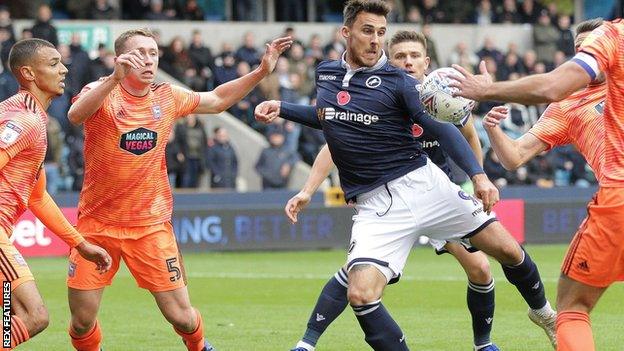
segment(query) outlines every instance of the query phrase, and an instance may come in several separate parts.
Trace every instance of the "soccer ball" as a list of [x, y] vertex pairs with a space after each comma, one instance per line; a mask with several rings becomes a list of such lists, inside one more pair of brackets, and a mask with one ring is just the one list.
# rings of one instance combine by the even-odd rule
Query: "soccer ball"
[[447, 76], [452, 75], [462, 76], [461, 73], [453, 68], [441, 68], [434, 71], [425, 78], [420, 88], [420, 98], [427, 112], [435, 119], [441, 122], [446, 122], [462, 126], [470, 115], [475, 103], [475, 101], [460, 97], [453, 97], [452, 93], [458, 90], [448, 86], [451, 81]]

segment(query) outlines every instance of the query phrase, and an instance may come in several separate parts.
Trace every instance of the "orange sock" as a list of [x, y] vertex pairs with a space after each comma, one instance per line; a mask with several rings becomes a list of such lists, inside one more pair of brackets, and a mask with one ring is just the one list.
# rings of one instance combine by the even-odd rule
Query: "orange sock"
[[595, 351], [595, 349], [589, 316], [586, 312], [572, 311], [558, 312], [556, 327], [557, 343], [557, 351]]
[[92, 329], [84, 335], [82, 336], [77, 335], [70, 324], [69, 333], [71, 337], [71, 342], [75, 349], [79, 351], [100, 351], [100, 346], [102, 338], [102, 333], [98, 322], [97, 319]]
[[15, 315], [11, 315], [11, 350], [20, 344], [24, 343], [30, 338], [29, 333], [25, 325], [21, 319]]
[[188, 351], [202, 351], [204, 347], [204, 343], [203, 322], [199, 311], [195, 309], [197, 321], [197, 326], [195, 330], [190, 333], [186, 333], [175, 328], [176, 333], [182, 337], [185, 345]]

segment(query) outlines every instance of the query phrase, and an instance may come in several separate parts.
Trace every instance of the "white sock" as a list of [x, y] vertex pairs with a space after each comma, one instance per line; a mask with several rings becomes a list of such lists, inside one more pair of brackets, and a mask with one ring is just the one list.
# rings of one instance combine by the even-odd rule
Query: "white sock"
[[315, 347], [303, 341], [299, 341], [296, 345], [296, 349], [298, 347], [302, 347], [309, 351], [315, 351]]
[[547, 301], [545, 305], [542, 308], [538, 309], [534, 309], [533, 311], [538, 314], [544, 316], [542, 315], [547, 315], [552, 313], [554, 311], [551, 306], [549, 302]]

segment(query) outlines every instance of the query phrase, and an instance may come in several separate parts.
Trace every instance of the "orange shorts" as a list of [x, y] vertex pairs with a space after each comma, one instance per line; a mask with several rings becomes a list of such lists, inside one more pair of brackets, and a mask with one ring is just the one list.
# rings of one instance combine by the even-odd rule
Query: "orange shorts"
[[11, 290], [13, 290], [22, 284], [28, 281], [33, 281], [34, 277], [31, 272], [25, 260], [19, 251], [10, 242], [7, 235], [0, 231], [0, 278], [3, 282], [7, 281], [11, 282]]
[[570, 245], [562, 266], [562, 273], [572, 279], [587, 285], [597, 287], [606, 287], [616, 281], [624, 281], [624, 188], [600, 188], [588, 206], [588, 215], [581, 225]]
[[82, 290], [94, 290], [110, 285], [118, 269], [122, 258], [135, 279], [138, 286], [153, 292], [169, 291], [186, 286], [186, 278], [182, 260], [171, 224], [168, 222], [151, 226], [135, 227], [120, 227], [102, 223], [92, 218], [86, 218], [78, 219], [77, 230], [90, 242], [106, 249], [112, 258], [112, 266], [108, 272], [101, 274], [97, 271], [95, 264], [84, 259], [73, 248], [70, 253], [67, 285], [71, 288]]

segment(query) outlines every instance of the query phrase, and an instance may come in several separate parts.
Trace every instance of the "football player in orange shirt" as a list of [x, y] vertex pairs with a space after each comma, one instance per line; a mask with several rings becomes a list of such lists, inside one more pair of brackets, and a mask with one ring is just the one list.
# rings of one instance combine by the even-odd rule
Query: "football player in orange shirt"
[[20, 86], [19, 92], [0, 103], [0, 276], [3, 282], [4, 299], [9, 289], [10, 317], [10, 339], [3, 338], [1, 349], [11, 349], [35, 336], [46, 328], [49, 321], [48, 314], [28, 266], [19, 252], [10, 242], [13, 227], [24, 212], [29, 208], [38, 219], [85, 259], [91, 261], [100, 272], [104, 272], [110, 268], [111, 258], [103, 249], [87, 242], [69, 223], [46, 190], [46, 178], [42, 166], [47, 147], [46, 123], [48, 117], [46, 111], [52, 99], [63, 94], [67, 69], [61, 62], [61, 56], [51, 43], [40, 39], [27, 39], [16, 43], [11, 49], [9, 56], [9, 65]]
[[165, 318], [171, 323], [189, 351], [211, 351], [215, 348], [204, 339], [201, 315], [190, 303], [183, 264], [170, 222], [173, 204], [165, 163], [165, 151], [166, 141], [177, 119], [192, 113], [218, 113], [224, 111], [244, 97], [265, 77], [273, 70], [279, 55], [292, 44], [290, 37], [276, 39], [266, 46], [266, 51], [258, 68], [244, 76], [219, 86], [214, 91], [197, 93], [168, 83], [155, 84], [154, 79], [158, 66], [158, 47], [150, 30], [128, 30], [115, 40], [116, 63], [113, 74], [89, 85], [76, 97], [68, 115], [71, 122], [85, 126], [85, 178], [80, 197], [78, 227], [91, 240], [100, 244], [110, 252], [113, 259], [111, 271], [103, 275], [91, 274], [90, 264], [76, 255], [70, 255], [69, 302], [72, 317], [69, 331], [73, 346], [80, 351], [99, 351], [102, 335], [96, 318], [104, 287], [110, 285], [122, 258], [140, 287], [150, 291]]
[[485, 100], [511, 101], [528, 104], [559, 101], [589, 84], [603, 73], [607, 79], [607, 95], [603, 116], [603, 134], [597, 133], [592, 135], [590, 131], [585, 132], [584, 138], [595, 138], [604, 145], [604, 158], [598, 173], [600, 187], [588, 208], [588, 215], [571, 244], [563, 264], [558, 287], [558, 310], [557, 329], [558, 351], [593, 351], [595, 348], [589, 315], [603, 293], [614, 282], [624, 280], [624, 241], [621, 236], [624, 225], [624, 146], [624, 62], [621, 58], [624, 53], [624, 21], [618, 19], [610, 22], [605, 22], [585, 39], [574, 58], [550, 72], [531, 76], [510, 82], [493, 82], [482, 62], [480, 67], [481, 75], [473, 75], [457, 67], [465, 77], [456, 77], [453, 85], [459, 89], [458, 95], [480, 101]]

